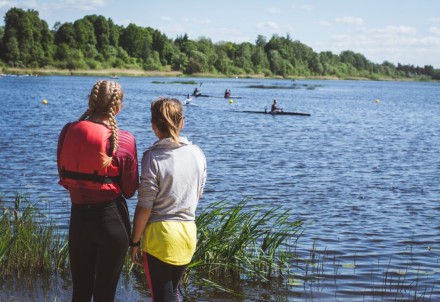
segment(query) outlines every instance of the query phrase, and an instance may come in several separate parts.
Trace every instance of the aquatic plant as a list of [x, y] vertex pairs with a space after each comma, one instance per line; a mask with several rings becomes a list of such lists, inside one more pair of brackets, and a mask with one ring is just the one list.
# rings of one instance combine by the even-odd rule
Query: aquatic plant
[[192, 85], [196, 85], [200, 84], [195, 81], [188, 80], [190, 81], [153, 81], [150, 83], [157, 84], [177, 84]]
[[297, 84], [295, 83], [290, 86], [284, 85], [251, 85], [247, 86], [247, 88], [262, 89], [302, 89], [313, 90], [319, 87], [323, 87], [323, 85], [300, 84]]
[[301, 234], [303, 221], [292, 221], [288, 210], [281, 210], [281, 207], [276, 207], [266, 210], [259, 206], [250, 205], [247, 199], [234, 204], [226, 201], [218, 201], [208, 206], [197, 216], [196, 221], [198, 229], [198, 240], [196, 252], [184, 278], [185, 287], [190, 283], [207, 283], [212, 287], [214, 283], [218, 289], [231, 292], [228, 287], [242, 282], [269, 283], [279, 277], [284, 277], [287, 281], [291, 273], [290, 265], [293, 255], [292, 250]]
[[[54, 225], [49, 222], [26, 196], [22, 194], [17, 194], [11, 207], [3, 205], [1, 209], [0, 222], [0, 263], [1, 269], [0, 278], [4, 279], [12, 276], [18, 278], [35, 274], [48, 273], [52, 273], [58, 270], [65, 271], [68, 267], [68, 254], [65, 236], [56, 232]], [[0, 198], [0, 203], [5, 203]]]

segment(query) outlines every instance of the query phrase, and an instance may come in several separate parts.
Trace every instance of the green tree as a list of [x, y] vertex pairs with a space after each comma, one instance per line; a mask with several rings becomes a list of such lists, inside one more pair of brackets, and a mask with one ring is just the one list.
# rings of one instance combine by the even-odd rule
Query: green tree
[[174, 43], [181, 52], [186, 54], [189, 53], [190, 49], [188, 49], [189, 43], [191, 42], [188, 37], [187, 34], [182, 35], [184, 36], [178, 36], [174, 41]]
[[319, 58], [323, 69], [322, 74], [325, 75], [336, 75], [336, 71], [341, 63], [340, 58], [339, 56], [329, 51], [327, 51], [319, 53]]
[[5, 14], [5, 28], [3, 38], [3, 44], [4, 58], [13, 64], [19, 62], [25, 66], [37, 66], [47, 61], [46, 58], [50, 54], [51, 46], [51, 35], [46, 22], [40, 20], [39, 16], [37, 11], [31, 10], [25, 11], [18, 8], [12, 8]]
[[13, 65], [17, 62], [19, 61], [20, 54], [18, 41], [15, 36], [13, 36], [6, 41], [5, 46], [4, 59], [8, 62]]
[[177, 55], [173, 56], [171, 64], [172, 70], [177, 71], [182, 71], [186, 70], [187, 66], [189, 61], [187, 56], [185, 53], [179, 52]]
[[235, 66], [242, 68], [246, 73], [252, 73], [254, 72], [252, 60], [252, 55], [254, 46], [252, 44], [248, 43], [243, 43], [239, 45], [238, 46], [236, 50], [235, 60], [234, 62]]
[[143, 66], [144, 70], [161, 70], [162, 66], [160, 59], [160, 56], [158, 51], [153, 51], [152, 54], [145, 59], [145, 62]]
[[171, 64], [173, 57], [177, 50], [177, 49], [172, 42], [167, 37], [167, 36], [161, 33], [157, 30], [152, 30], [151, 28], [152, 34], [152, 42], [151, 49], [158, 52], [161, 64], [162, 65], [167, 65]]
[[274, 74], [279, 75], [284, 75], [286, 70], [285, 69], [284, 61], [279, 51], [275, 49], [271, 49], [268, 54], [268, 58], [270, 66], [270, 69]]
[[197, 73], [206, 72], [208, 67], [208, 60], [207, 56], [203, 53], [197, 50], [190, 51], [188, 63], [184, 72], [188, 74], [192, 74]]
[[264, 69], [268, 69], [269, 67], [269, 62], [263, 46], [256, 46], [253, 53], [251, 57], [252, 62], [254, 66], [254, 71], [258, 72], [262, 71]]
[[215, 69], [219, 72], [226, 75], [230, 74], [232, 69], [234, 65], [234, 63], [229, 57], [227, 53], [227, 49], [224, 47], [224, 44], [218, 44], [216, 48], [216, 56], [217, 58], [214, 64]]
[[90, 15], [83, 18], [87, 20], [93, 24], [94, 31], [96, 42], [96, 48], [99, 52], [104, 53], [105, 49], [110, 45], [110, 30], [109, 23], [105, 17], [100, 15], [99, 16], [95, 15]]
[[264, 48], [266, 45], [266, 37], [265, 37], [262, 35], [258, 35], [256, 41], [256, 46], [259, 47], [260, 47], [264, 49]]
[[150, 44], [148, 37], [148, 33], [142, 28], [132, 23], [124, 29], [122, 29], [121, 34], [119, 40], [119, 45], [127, 52], [129, 56], [137, 58], [143, 58], [148, 52], [148, 44]]
[[118, 47], [119, 45], [119, 39], [120, 33], [123, 28], [122, 26], [115, 25], [111, 18], [108, 19], [109, 29], [109, 42], [111, 46]]
[[311, 60], [309, 62], [309, 68], [313, 74], [314, 73], [316, 75], [322, 75], [324, 71], [324, 68], [321, 62], [319, 54], [314, 53]]
[[[190, 52], [190, 58], [193, 57], [196, 59], [200, 58], [203, 61], [199, 62], [202, 64], [202, 71], [205, 72], [214, 72], [214, 66], [213, 62], [217, 61], [217, 56], [215, 48], [215, 46], [212, 42], [210, 38], [202, 37], [198, 39], [196, 43], [197, 51], [194, 51]], [[203, 56], [200, 56], [199, 53], [203, 53]], [[196, 56], [193, 54], [197, 54]]]
[[344, 51], [340, 53], [341, 62], [348, 64], [352, 66], [358, 70], [366, 70], [369, 62], [362, 54], [355, 53], [352, 51]]
[[76, 43], [75, 42], [76, 48], [80, 49], [83, 53], [85, 58], [89, 58], [94, 59], [98, 54], [96, 47], [97, 44], [93, 25], [91, 21], [85, 18], [83, 18], [74, 22], [73, 26], [74, 30]]
[[0, 26], [0, 60], [4, 59], [3, 58], [2, 54], [4, 54], [4, 47], [3, 43], [4, 33], [4, 27]]
[[77, 39], [76, 35], [75, 28], [72, 23], [65, 23], [60, 26], [58, 30], [55, 34], [55, 41], [56, 45], [66, 44], [69, 48], [76, 48], [77, 46]]

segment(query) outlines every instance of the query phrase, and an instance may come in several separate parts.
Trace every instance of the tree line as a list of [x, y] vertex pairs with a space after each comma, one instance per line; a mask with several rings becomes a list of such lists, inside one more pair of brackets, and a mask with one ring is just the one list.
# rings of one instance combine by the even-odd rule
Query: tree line
[[186, 34], [171, 39], [159, 31], [150, 27], [141, 27], [132, 23], [125, 27], [116, 24], [109, 18], [99, 15], [88, 15], [74, 22], [56, 23], [53, 28], [49, 29], [47, 22], [39, 18], [39, 11], [11, 8], [4, 16], [5, 26], [0, 28], [0, 64], [4, 67], [35, 68], [53, 68], [73, 70], [84, 69], [98, 70], [111, 68], [132, 69], [142, 69], [148, 71], [178, 71], [187, 74], [207, 73], [227, 75], [244, 75], [263, 74], [269, 76], [293, 77], [298, 76], [328, 76], [341, 78], [354, 77], [364, 77], [372, 79], [386, 78], [411, 78], [440, 80], [440, 69], [435, 69], [430, 65], [420, 66], [396, 64], [386, 61], [380, 64], [369, 61], [364, 55], [347, 50], [335, 55], [331, 51], [315, 52], [311, 47], [291, 38], [287, 33], [286, 37], [274, 35], [269, 39], [259, 34], [254, 44], [247, 42], [240, 43], [224, 42], [213, 43], [209, 38], [203, 37], [191, 41]]

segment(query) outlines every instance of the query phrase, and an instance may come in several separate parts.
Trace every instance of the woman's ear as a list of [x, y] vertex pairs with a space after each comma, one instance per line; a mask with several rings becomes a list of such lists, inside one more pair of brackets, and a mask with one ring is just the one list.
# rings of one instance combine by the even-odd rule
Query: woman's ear
[[184, 117], [181, 121], [180, 128], [181, 131], [184, 127]]

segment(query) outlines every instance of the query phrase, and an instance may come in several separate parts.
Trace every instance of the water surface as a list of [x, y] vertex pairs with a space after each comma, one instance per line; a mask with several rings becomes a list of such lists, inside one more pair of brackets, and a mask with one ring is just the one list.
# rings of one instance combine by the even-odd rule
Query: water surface
[[[249, 300], [281, 299], [295, 301], [386, 301], [403, 300], [440, 301], [440, 155], [440, 84], [434, 83], [347, 81], [310, 81], [231, 79], [196, 79], [204, 94], [212, 96], [194, 100], [195, 106], [185, 107], [185, 127], [182, 133], [204, 150], [208, 161], [208, 180], [200, 208], [215, 201], [226, 199], [234, 201], [251, 198], [251, 205], [262, 205], [268, 209], [275, 205], [291, 210], [292, 218], [305, 220], [305, 229], [297, 251], [306, 258], [313, 253], [323, 265], [302, 273], [320, 278], [307, 279], [282, 289], [270, 291], [268, 299], [259, 289], [249, 289]], [[0, 193], [11, 201], [17, 192], [27, 192], [59, 227], [66, 229], [69, 217], [69, 199], [66, 191], [57, 185], [56, 144], [59, 131], [66, 122], [77, 119], [86, 109], [89, 90], [98, 77], [0, 77], [1, 110], [0, 115]], [[120, 127], [131, 131], [137, 139], [139, 154], [156, 139], [149, 126], [149, 102], [160, 95], [175, 96], [183, 101], [196, 85], [184, 85], [179, 78], [120, 78], [120, 82], [125, 92], [124, 107], [118, 116]], [[285, 110], [311, 113], [311, 117], [295, 116], [277, 116], [241, 113], [245, 110], [263, 110], [270, 107], [275, 98]], [[119, 297], [122, 301], [137, 300], [121, 289]], [[222, 99], [225, 88], [241, 98]], [[54, 294], [68, 300], [69, 287]], [[128, 201], [133, 214], [136, 197]], [[14, 296], [5, 292], [0, 299]]]

